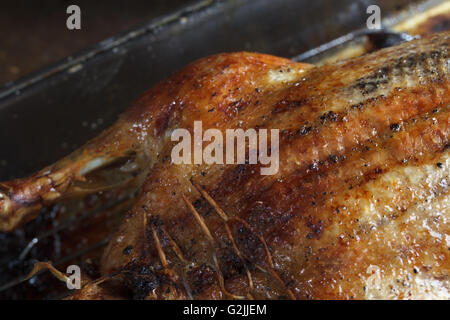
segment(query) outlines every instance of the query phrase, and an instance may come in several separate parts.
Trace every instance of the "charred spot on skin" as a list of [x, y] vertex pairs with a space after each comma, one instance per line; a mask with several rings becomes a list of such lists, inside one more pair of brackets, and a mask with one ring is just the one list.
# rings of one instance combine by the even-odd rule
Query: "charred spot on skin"
[[358, 110], [363, 108], [364, 104], [365, 103], [361, 102], [357, 104], [355, 104], [350, 106], [351, 109], [358, 109]]
[[302, 136], [305, 135], [311, 131], [312, 127], [310, 126], [303, 126], [297, 130], [297, 134]]
[[159, 215], [155, 216], [153, 216], [149, 217], [149, 226], [155, 226], [153, 227], [158, 228], [162, 226], [163, 226], [164, 223], [163, 222]]
[[312, 163], [308, 165], [308, 169], [309, 171], [313, 171], [318, 172], [319, 170], [319, 166], [317, 162], [313, 162], [315, 163]]
[[443, 164], [444, 163], [439, 162], [435, 164], [437, 165], [436, 166], [441, 169], [444, 167]]
[[391, 131], [396, 132], [400, 131], [401, 127], [400, 124], [396, 123], [394, 123], [390, 125], [390, 127]]
[[250, 261], [260, 261], [266, 254], [264, 250], [264, 245], [256, 235], [250, 231], [245, 227], [238, 222], [230, 225], [233, 234], [235, 234], [235, 238], [236, 244], [239, 249], [243, 255], [243, 256], [247, 257]]
[[322, 123], [325, 124], [327, 122], [334, 122], [338, 120], [338, 114], [337, 114], [332, 111], [330, 111], [323, 114], [319, 117]]
[[196, 81], [192, 84], [193, 89], [194, 88], [195, 89], [199, 89], [203, 87], [203, 84], [199, 81], [198, 80]]
[[199, 210], [201, 207], [202, 203], [200, 199], [198, 199], [194, 201], [193, 205], [195, 209]]
[[201, 266], [191, 267], [187, 272], [187, 277], [191, 286], [192, 293], [195, 295], [201, 292], [206, 288], [210, 286], [216, 282], [216, 275], [215, 270], [206, 264], [202, 264]]
[[314, 223], [310, 217], [310, 219], [307, 223], [306, 221], [306, 225], [311, 231], [306, 236], [307, 239], [319, 239], [323, 231], [323, 221], [321, 220], [317, 221], [319, 222]]
[[334, 162], [332, 163], [337, 163], [339, 159], [337, 155], [331, 154], [329, 157], [330, 161]]
[[430, 54], [430, 56], [432, 59], [436, 59], [440, 57], [441, 56], [441, 52], [439, 51], [434, 50], [434, 52], [433, 50]]
[[284, 112], [301, 106], [306, 104], [308, 101], [308, 99], [302, 99], [300, 100], [283, 100], [279, 101], [273, 106], [272, 113], [274, 114]]
[[234, 114], [236, 114], [249, 105], [249, 101], [242, 98], [239, 99], [239, 100], [232, 102], [225, 107], [224, 111], [226, 115], [230, 116]]
[[361, 91], [364, 94], [368, 94], [372, 93], [377, 90], [378, 86], [378, 82], [374, 81], [370, 81], [368, 82], [359, 82], [357, 86]]
[[245, 271], [245, 268], [243, 263], [232, 247], [225, 247], [218, 250], [219, 261], [227, 262], [222, 265], [221, 269], [222, 273], [225, 278], [231, 278], [238, 275], [242, 275]]
[[142, 300], [146, 298], [150, 293], [160, 285], [160, 280], [152, 271], [150, 267], [146, 266], [137, 266], [127, 274], [125, 284], [130, 290], [132, 294], [132, 298], [135, 300]]
[[134, 249], [132, 245], [130, 245], [126, 247], [123, 249], [123, 254], [125, 255], [129, 255], [133, 250]]
[[294, 137], [299, 135], [298, 133], [298, 129], [297, 131], [283, 130], [282, 132], [281, 130], [281, 135], [284, 139], [285, 137], [289, 140], [292, 140]]

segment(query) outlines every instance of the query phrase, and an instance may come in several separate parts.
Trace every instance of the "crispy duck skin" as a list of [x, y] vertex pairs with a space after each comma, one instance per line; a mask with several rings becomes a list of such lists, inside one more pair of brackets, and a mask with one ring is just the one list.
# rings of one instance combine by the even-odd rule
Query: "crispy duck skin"
[[[353, 59], [319, 67], [262, 54], [248, 53], [219, 54], [195, 62], [146, 92], [113, 127], [68, 157], [28, 178], [0, 184], [0, 229], [10, 230], [33, 218], [41, 207], [63, 197], [111, 186], [92, 174], [121, 159], [128, 159], [140, 174], [134, 183], [142, 185], [134, 205], [105, 250], [101, 263], [103, 277], [113, 279], [129, 289], [134, 298], [165, 299], [293, 298], [298, 299], [395, 299], [450, 298], [450, 196], [449, 192], [450, 154], [449, 146], [450, 130], [448, 49], [450, 44], [450, 33], [445, 32]], [[194, 121], [202, 120], [203, 129], [254, 128], [280, 129], [279, 170], [275, 175], [260, 175], [260, 165], [174, 165], [170, 160], [172, 147], [171, 134], [175, 128], [186, 128], [192, 132]], [[90, 285], [78, 292], [73, 298], [102, 297], [101, 288], [95, 283], [95, 296]], [[120, 164], [109, 176], [124, 170]]]

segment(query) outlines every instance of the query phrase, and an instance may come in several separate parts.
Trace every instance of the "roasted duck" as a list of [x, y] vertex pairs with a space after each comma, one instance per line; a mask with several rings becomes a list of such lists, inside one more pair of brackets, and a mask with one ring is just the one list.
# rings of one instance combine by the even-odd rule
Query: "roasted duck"
[[[27, 178], [0, 183], [0, 229], [9, 231], [34, 218], [41, 208], [63, 198], [113, 187], [122, 182], [141, 186], [135, 203], [105, 250], [101, 263], [102, 278], [88, 283], [71, 298], [222, 299], [238, 298], [347, 299], [391, 299], [450, 298], [450, 203], [449, 184], [450, 94], [448, 53], [450, 33], [446, 32], [385, 49], [354, 59], [318, 67], [268, 55], [244, 52], [214, 55], [195, 62], [146, 92], [111, 128], [67, 157]], [[203, 129], [256, 128], [279, 129], [279, 170], [270, 176], [260, 174], [261, 164], [175, 164], [171, 162], [172, 133], [177, 127], [193, 131], [195, 121], [202, 121]]]

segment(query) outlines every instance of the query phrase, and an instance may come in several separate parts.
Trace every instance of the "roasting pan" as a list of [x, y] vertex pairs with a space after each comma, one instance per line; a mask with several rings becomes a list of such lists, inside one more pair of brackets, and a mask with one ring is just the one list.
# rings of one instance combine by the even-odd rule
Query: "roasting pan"
[[[170, 14], [153, 20], [101, 42], [87, 50], [17, 81], [0, 88], [0, 181], [24, 176], [66, 155], [113, 123], [121, 113], [144, 91], [176, 70], [194, 60], [217, 52], [256, 51], [287, 57], [293, 57], [356, 30], [365, 28], [368, 15], [365, 9], [374, 3], [380, 7], [384, 26], [391, 27], [440, 5], [443, 1], [333, 0], [253, 0], [209, 1], [189, 1], [183, 8]], [[77, 201], [49, 208], [28, 226], [11, 234], [0, 234], [0, 299], [56, 299], [68, 294], [63, 285], [44, 274], [27, 281], [22, 281], [36, 259], [54, 261], [60, 268], [70, 264], [79, 264], [88, 275], [96, 276], [96, 260], [108, 238], [108, 234], [132, 201], [132, 191], [118, 191], [114, 194], [93, 195]], [[448, 19], [440, 18], [423, 27], [433, 31], [449, 28]], [[65, 216], [55, 223], [55, 216]]]

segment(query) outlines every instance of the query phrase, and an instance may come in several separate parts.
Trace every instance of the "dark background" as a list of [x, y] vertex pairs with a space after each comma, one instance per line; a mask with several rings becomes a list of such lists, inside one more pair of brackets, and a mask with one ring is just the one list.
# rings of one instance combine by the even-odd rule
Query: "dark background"
[[[169, 12], [190, 1], [183, 0], [130, 0], [124, 1], [90, 0], [42, 0], [44, 1], [15, 0], [15, 1], [0, 1], [0, 86], [7, 82], [16, 80], [25, 75], [42, 67], [60, 60], [104, 39], [143, 23], [150, 19]], [[66, 9], [70, 4], [75, 4], [81, 7], [81, 30], [67, 30], [66, 25], [67, 16]]]

